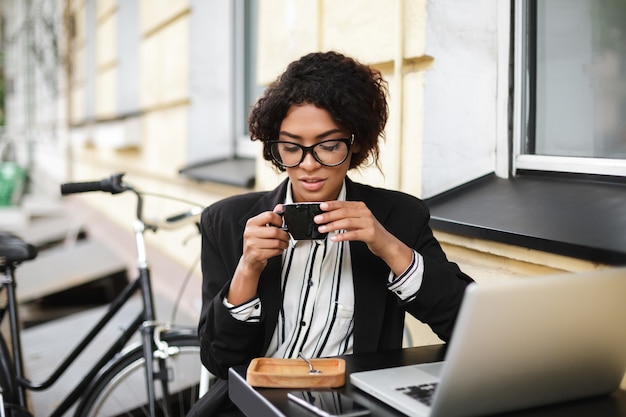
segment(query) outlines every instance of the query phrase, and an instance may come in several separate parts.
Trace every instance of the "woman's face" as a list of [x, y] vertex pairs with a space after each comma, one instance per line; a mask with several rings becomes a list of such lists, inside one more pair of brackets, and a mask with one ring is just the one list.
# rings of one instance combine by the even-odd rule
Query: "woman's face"
[[[285, 169], [291, 181], [294, 202], [321, 201], [336, 200], [339, 194], [345, 177], [349, 168], [352, 151], [358, 151], [358, 147], [354, 144], [345, 161], [339, 165], [331, 167], [325, 166], [316, 160], [310, 152], [305, 155], [304, 159], [298, 166]], [[343, 130], [336, 124], [327, 110], [319, 108], [312, 104], [303, 104], [301, 105], [292, 105], [288, 111], [280, 126], [279, 140], [292, 142], [305, 146], [312, 146], [320, 142], [327, 140], [349, 138], [351, 133]]]

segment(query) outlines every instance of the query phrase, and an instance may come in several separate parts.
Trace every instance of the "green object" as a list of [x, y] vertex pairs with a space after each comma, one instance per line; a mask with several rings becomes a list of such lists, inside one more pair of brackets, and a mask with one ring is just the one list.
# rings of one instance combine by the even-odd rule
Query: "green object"
[[0, 162], [0, 206], [10, 206], [19, 204], [24, 189], [26, 173], [24, 169], [14, 162]]

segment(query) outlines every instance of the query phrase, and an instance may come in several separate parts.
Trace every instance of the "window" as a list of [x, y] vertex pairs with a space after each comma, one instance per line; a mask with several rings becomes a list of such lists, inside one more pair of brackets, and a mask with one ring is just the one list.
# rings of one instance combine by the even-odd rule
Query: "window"
[[256, 99], [260, 89], [256, 82], [256, 55], [258, 0], [237, 0], [230, 2], [208, 2], [204, 0], [191, 0], [190, 49], [190, 101], [188, 155], [188, 166], [179, 171], [184, 175], [200, 181], [213, 181], [249, 187], [253, 185], [255, 168], [256, 144], [250, 141], [247, 133], [247, 118], [250, 106]]
[[528, 0], [524, 2], [516, 2], [516, 21], [515, 44], [517, 68], [515, 83], [517, 115], [514, 131], [514, 171], [522, 169], [622, 176], [626, 176], [626, 94], [623, 77], [626, 72], [626, 3], [620, 0]]
[[[490, 174], [426, 199], [431, 211], [431, 227], [441, 231], [548, 252], [610, 265], [626, 264], [626, 174], [626, 90], [622, 74], [626, 73], [626, 3], [618, 0], [513, 0], [513, 15], [500, 15], [511, 22], [513, 29], [499, 32], [511, 36], [511, 65], [513, 77], [511, 102], [504, 105], [499, 99], [498, 109], [506, 106], [513, 121], [510, 131], [513, 141], [497, 148], [497, 167], [508, 164], [512, 176]], [[500, 61], [509, 58], [508, 50], [501, 48], [498, 55], [498, 80], [506, 79], [509, 71]], [[472, 44], [470, 49], [474, 51], [478, 44]]]
[[249, 111], [263, 91], [263, 86], [259, 86], [256, 81], [257, 33], [258, 0], [234, 1], [234, 26], [235, 32], [234, 39], [235, 43], [234, 54], [235, 81], [233, 87], [235, 99], [234, 107], [235, 123], [234, 127], [236, 144], [235, 149], [235, 156], [255, 158], [256, 154], [254, 143], [250, 140], [247, 121]]
[[95, 117], [96, 112], [95, 108], [96, 72], [97, 74], [96, 57], [96, 4], [95, 0], [87, 0], [84, 4], [84, 8], [85, 34], [85, 38], [83, 47], [84, 61], [85, 68], [83, 72], [84, 78], [84, 93], [84, 107], [81, 111], [85, 112], [78, 118], [78, 122], [92, 121]]
[[117, 61], [118, 68], [117, 83], [117, 111], [120, 116], [125, 117], [139, 112], [139, 84], [138, 80], [139, 74], [139, 29], [138, 25], [139, 17], [139, 5], [137, 0], [126, 0], [117, 4], [117, 38], [116, 47], [118, 52]]

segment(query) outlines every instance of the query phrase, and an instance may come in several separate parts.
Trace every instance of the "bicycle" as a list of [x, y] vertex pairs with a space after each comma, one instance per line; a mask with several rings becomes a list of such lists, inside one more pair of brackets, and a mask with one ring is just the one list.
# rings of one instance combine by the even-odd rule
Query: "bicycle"
[[[177, 326], [156, 321], [150, 272], [146, 256], [144, 234], [147, 230], [154, 232], [161, 229], [173, 229], [189, 224], [199, 225], [201, 207], [197, 206], [159, 222], [147, 222], [143, 216], [143, 195], [165, 196], [140, 192], [122, 181], [123, 173], [118, 173], [100, 181], [69, 183], [61, 185], [61, 195], [94, 191], [113, 193], [131, 192], [136, 196], [135, 243], [137, 251], [137, 277], [129, 282], [107, 307], [106, 312], [81, 339], [76, 346], [44, 382], [35, 383], [24, 376], [24, 361], [20, 336], [20, 324], [17, 304], [15, 271], [20, 263], [34, 259], [37, 255], [36, 248], [12, 234], [0, 231], [0, 291], [6, 292], [6, 306], [0, 309], [0, 324], [8, 313], [11, 352], [4, 336], [0, 333], [0, 417], [31, 415], [27, 410], [27, 392], [47, 389], [55, 383], [68, 367], [131, 298], [134, 294], [139, 293], [142, 301], [142, 309], [105, 352], [68, 393], [50, 416], [55, 417], [63, 415], [74, 407], [74, 416], [134, 415], [159, 416], [183, 416], [199, 397], [201, 369], [199, 346], [195, 328]], [[140, 335], [140, 342], [127, 345], [136, 333]]]

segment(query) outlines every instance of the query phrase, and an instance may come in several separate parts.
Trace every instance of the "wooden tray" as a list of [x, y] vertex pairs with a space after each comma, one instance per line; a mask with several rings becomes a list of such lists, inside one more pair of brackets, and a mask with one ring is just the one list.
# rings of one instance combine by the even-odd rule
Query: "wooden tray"
[[328, 388], [339, 387], [345, 385], [345, 360], [337, 358], [327, 358], [311, 359], [314, 368], [322, 371], [322, 373], [314, 374], [309, 374], [309, 366], [303, 359], [254, 358], [247, 369], [246, 379], [249, 384], [256, 387], [285, 388]]

